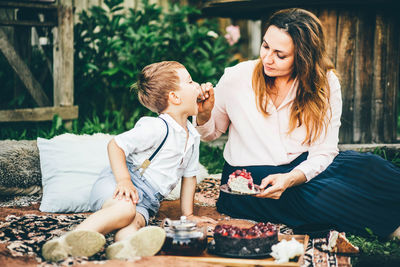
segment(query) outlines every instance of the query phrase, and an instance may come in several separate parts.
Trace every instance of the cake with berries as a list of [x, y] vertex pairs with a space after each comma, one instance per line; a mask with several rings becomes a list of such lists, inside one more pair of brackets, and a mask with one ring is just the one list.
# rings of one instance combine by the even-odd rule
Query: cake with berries
[[230, 191], [237, 193], [248, 194], [256, 193], [256, 191], [251, 174], [251, 172], [248, 172], [244, 169], [240, 170], [237, 170], [230, 174], [229, 177], [227, 184]]
[[254, 257], [258, 255], [265, 256], [271, 252], [271, 246], [278, 243], [277, 227], [273, 224], [260, 222], [249, 228], [242, 228], [232, 225], [224, 224], [216, 226], [214, 230], [214, 252], [217, 254], [222, 254], [243, 257], [249, 256]]

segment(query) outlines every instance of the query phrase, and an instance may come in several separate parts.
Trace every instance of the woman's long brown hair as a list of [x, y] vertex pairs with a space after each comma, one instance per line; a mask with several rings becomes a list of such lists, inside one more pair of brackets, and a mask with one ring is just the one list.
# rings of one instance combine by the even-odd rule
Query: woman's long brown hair
[[[267, 24], [266, 30], [270, 26], [275, 26], [286, 31], [291, 37], [293, 41], [295, 49], [295, 53], [293, 73], [292, 77], [298, 79], [298, 87], [295, 100], [292, 104], [289, 125], [289, 134], [296, 128], [304, 124], [306, 128], [306, 136], [303, 143], [311, 144], [320, 137], [329, 122], [327, 115], [330, 108], [329, 101], [330, 90], [327, 78], [327, 72], [335, 69], [326, 52], [324, 35], [321, 23], [315, 15], [303, 9], [293, 8], [279, 11], [273, 14]], [[255, 92], [257, 105], [260, 111], [266, 116], [268, 116], [267, 107], [269, 96], [273, 92], [272, 87], [276, 78], [265, 75], [261, 58], [254, 69], [252, 80], [253, 88]]]

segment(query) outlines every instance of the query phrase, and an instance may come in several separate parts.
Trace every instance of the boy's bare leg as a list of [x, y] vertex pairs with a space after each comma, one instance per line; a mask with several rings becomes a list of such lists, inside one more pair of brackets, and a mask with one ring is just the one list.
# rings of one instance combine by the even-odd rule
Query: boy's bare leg
[[114, 240], [117, 242], [122, 240], [125, 239], [133, 234], [141, 228], [145, 226], [145, 220], [142, 214], [138, 213], [136, 213], [136, 215], [132, 222], [128, 225], [122, 228], [118, 231], [116, 232]]
[[71, 231], [60, 237], [47, 241], [42, 248], [42, 254], [45, 259], [49, 261], [57, 261], [65, 258], [69, 256], [90, 256], [98, 252], [105, 245], [105, 237], [101, 234], [105, 234], [117, 229], [123, 228], [131, 224], [131, 223], [135, 217], [136, 207], [132, 202], [124, 200], [110, 199], [105, 202], [102, 209], [92, 214], [79, 225], [78, 225], [74, 231]]
[[108, 199], [103, 205], [102, 209], [99, 210], [92, 214], [76, 227], [76, 230], [89, 230], [98, 232], [104, 234], [106, 234], [115, 230], [123, 228], [129, 225], [134, 220], [136, 211], [136, 206], [130, 201], [114, 199]]

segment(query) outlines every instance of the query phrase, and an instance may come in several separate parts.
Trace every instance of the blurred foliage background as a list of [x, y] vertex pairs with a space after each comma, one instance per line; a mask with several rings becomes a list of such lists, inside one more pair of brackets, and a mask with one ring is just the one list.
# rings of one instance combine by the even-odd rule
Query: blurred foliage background
[[[200, 12], [196, 7], [171, 4], [165, 9], [146, 0], [142, 0], [138, 8], [132, 8], [127, 12], [123, 12], [123, 0], [106, 0], [103, 6], [94, 6], [79, 13], [79, 21], [74, 28], [75, 53], [74, 58], [74, 101], [79, 107], [79, 119], [73, 121], [71, 129], [66, 129], [61, 118], [56, 116], [52, 122], [1, 123], [0, 139], [35, 139], [39, 136], [47, 138], [66, 132], [81, 134], [91, 134], [99, 132], [117, 134], [133, 127], [136, 121], [142, 116], [147, 115], [151, 116], [155, 115], [140, 104], [135, 93], [130, 92], [129, 88], [136, 80], [136, 76], [145, 65], [164, 60], [175, 60], [185, 65], [194, 80], [200, 83], [210, 82], [215, 85], [226, 67], [238, 63], [233, 57], [239, 47], [229, 45], [216, 19], [205, 19], [200, 17]], [[5, 109], [31, 107], [36, 106], [27, 91], [23, 90], [16, 96], [12, 89], [13, 72], [4, 57], [0, 54], [0, 80], [4, 86], [9, 88], [0, 102], [0, 108]], [[44, 50], [34, 46], [29, 64], [35, 77], [40, 77], [47, 58], [51, 60], [52, 50]], [[51, 74], [42, 79], [44, 91], [52, 98], [52, 83]], [[50, 31], [49, 38], [53, 38]]]

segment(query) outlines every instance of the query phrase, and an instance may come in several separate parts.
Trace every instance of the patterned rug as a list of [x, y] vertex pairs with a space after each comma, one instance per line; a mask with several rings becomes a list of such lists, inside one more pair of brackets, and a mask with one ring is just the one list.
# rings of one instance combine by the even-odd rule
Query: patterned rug
[[[101, 263], [106, 261], [105, 248], [91, 257], [84, 257], [68, 258], [62, 261], [55, 263], [46, 262], [41, 256], [41, 248], [46, 241], [59, 236], [72, 229], [86, 218], [88, 214], [72, 214], [64, 215], [46, 214], [27, 214], [23, 216], [8, 215], [4, 221], [0, 222], [0, 243], [5, 243], [12, 256], [16, 257], [21, 256], [30, 256], [35, 257], [39, 266], [68, 266], [87, 263], [89, 261], [95, 263]], [[316, 244], [320, 245], [326, 243], [326, 239], [315, 239], [309, 241], [304, 260], [303, 266], [350, 266], [350, 257], [338, 257], [334, 254], [326, 253], [316, 249]], [[214, 206], [219, 193], [219, 179], [207, 178], [196, 188], [195, 204], [201, 206]], [[284, 234], [293, 234], [293, 230], [281, 224], [280, 232]], [[106, 247], [113, 243], [113, 233], [106, 235]], [[37, 203], [38, 199], [32, 198], [24, 201], [24, 204]], [[152, 218], [150, 222], [151, 225], [160, 225], [160, 221]], [[7, 199], [1, 203], [7, 207]], [[15, 205], [15, 200], [11, 200]]]
[[205, 178], [202, 182], [197, 185], [195, 195], [195, 204], [199, 206], [206, 206], [215, 207], [219, 194], [220, 181], [219, 179], [211, 178]]

